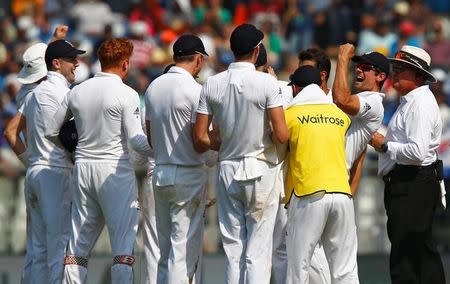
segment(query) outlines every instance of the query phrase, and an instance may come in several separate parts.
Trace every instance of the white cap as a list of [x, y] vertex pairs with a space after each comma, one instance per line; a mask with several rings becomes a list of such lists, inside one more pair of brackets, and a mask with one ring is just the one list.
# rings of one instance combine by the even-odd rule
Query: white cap
[[18, 77], [18, 81], [23, 84], [28, 84], [36, 82], [47, 75], [47, 70], [45, 60], [45, 53], [47, 45], [43, 43], [38, 43], [31, 46], [24, 52], [23, 57], [23, 67], [20, 71]]

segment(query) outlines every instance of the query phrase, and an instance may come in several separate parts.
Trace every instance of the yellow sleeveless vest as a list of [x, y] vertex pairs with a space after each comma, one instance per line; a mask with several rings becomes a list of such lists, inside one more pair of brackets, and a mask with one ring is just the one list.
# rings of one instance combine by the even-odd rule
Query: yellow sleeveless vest
[[285, 184], [286, 198], [288, 203], [293, 193], [298, 197], [310, 195], [319, 192], [351, 194], [346, 166], [345, 151], [345, 135], [347, 130], [351, 123], [350, 119], [346, 114], [333, 104], [310, 104], [306, 105], [296, 105], [289, 108], [285, 111], [285, 116], [289, 132], [289, 145], [290, 151], [288, 161], [288, 169]]

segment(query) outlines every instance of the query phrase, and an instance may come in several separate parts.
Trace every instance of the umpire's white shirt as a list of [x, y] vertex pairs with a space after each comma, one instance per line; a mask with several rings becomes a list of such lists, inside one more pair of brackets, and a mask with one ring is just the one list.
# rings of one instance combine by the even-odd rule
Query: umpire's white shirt
[[197, 153], [194, 148], [192, 140], [192, 124], [191, 122], [193, 114], [197, 108], [200, 95], [201, 87], [189, 72], [182, 68], [174, 66], [167, 73], [160, 76], [153, 81], [148, 88], [145, 95], [146, 109], [146, 120], [150, 121], [151, 134], [152, 144], [154, 148], [154, 154], [156, 165], [170, 164], [175, 165], [203, 165], [203, 156]]
[[437, 157], [436, 151], [441, 141], [442, 122], [439, 108], [433, 94], [430, 90], [428, 85], [424, 85], [411, 91], [407, 95], [400, 97], [400, 104], [389, 123], [385, 139], [388, 146], [388, 152], [379, 154], [378, 175], [386, 175], [392, 170], [396, 163], [405, 165], [426, 166], [431, 164], [436, 161]]
[[19, 110], [24, 103], [26, 98], [30, 95], [31, 95], [33, 91], [39, 84], [35, 83], [30, 83], [32, 84], [23, 84], [20, 88], [18, 93], [16, 97], [16, 106]]
[[[73, 88], [66, 103], [62, 105], [62, 110], [57, 114], [66, 113], [68, 107], [74, 117], [78, 135], [78, 142], [75, 153], [75, 158], [77, 162], [89, 161], [106, 161], [129, 160], [129, 155], [127, 143], [129, 138], [130, 144], [134, 150], [148, 155], [150, 152], [150, 147], [146, 141], [146, 137], [142, 130], [139, 105], [140, 106], [139, 96], [136, 91], [124, 84], [119, 76], [111, 73], [98, 72], [94, 77], [80, 84]], [[58, 116], [55, 120], [61, 120]]]
[[380, 128], [384, 114], [384, 108], [382, 102], [385, 94], [378, 92], [372, 92], [366, 91], [357, 94], [360, 104], [360, 108], [357, 114], [353, 116], [350, 116], [351, 120], [351, 124], [346, 135], [346, 147], [345, 145], [347, 169], [350, 170], [354, 162], [366, 147], [374, 132]]
[[27, 152], [30, 166], [37, 165], [44, 165], [60, 167], [71, 167], [72, 163], [70, 161], [68, 153], [63, 149], [58, 147], [52, 142], [45, 137], [45, 133], [47, 125], [54, 117], [60, 106], [67, 96], [70, 89], [70, 83], [66, 80], [64, 76], [57, 72], [49, 71], [46, 80], [40, 83], [31, 94], [26, 97], [25, 101], [18, 111], [22, 113], [26, 119], [27, 147]]
[[202, 114], [213, 115], [219, 124], [220, 128], [222, 143], [219, 151], [219, 161], [249, 157], [255, 157], [262, 153], [265, 149], [271, 147], [273, 143], [269, 136], [271, 132], [267, 109], [283, 106], [283, 102], [278, 82], [273, 76], [266, 73], [256, 71], [253, 64], [245, 62], [235, 62], [230, 65], [227, 71], [222, 72], [214, 76], [209, 77], [203, 87], [197, 112]]

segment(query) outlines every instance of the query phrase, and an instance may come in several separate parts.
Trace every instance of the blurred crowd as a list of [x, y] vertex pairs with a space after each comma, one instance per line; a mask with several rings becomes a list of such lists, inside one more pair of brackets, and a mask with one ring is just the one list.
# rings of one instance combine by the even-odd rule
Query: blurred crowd
[[[324, 49], [332, 60], [332, 72], [328, 84], [332, 86], [334, 65], [338, 45], [349, 42], [357, 46], [357, 54], [373, 50], [390, 57], [404, 44], [422, 47], [428, 51], [432, 59], [432, 71], [439, 81], [431, 87], [439, 102], [444, 122], [443, 142], [439, 150], [441, 156], [447, 164], [447, 176], [450, 177], [449, 121], [450, 117], [450, 0], [410, 0], [406, 1], [386, 0], [190, 0], [14, 0], [7, 1], [0, 0], [0, 131], [16, 111], [15, 98], [21, 85], [17, 82], [17, 74], [21, 67], [23, 53], [32, 43], [49, 41], [56, 26], [62, 24], [69, 26], [68, 40], [87, 53], [81, 57], [80, 65], [76, 71], [76, 82], [82, 82], [101, 69], [95, 52], [102, 41], [111, 37], [129, 37], [135, 46], [132, 61], [133, 70], [126, 82], [142, 96], [151, 81], [162, 73], [165, 66], [172, 62], [172, 44], [178, 36], [186, 32], [197, 34], [204, 42], [209, 58], [199, 77], [200, 83], [212, 74], [225, 70], [234, 59], [229, 46], [230, 33], [236, 25], [246, 22], [254, 24], [265, 32], [264, 43], [267, 50], [269, 64], [274, 68], [280, 79], [286, 79], [297, 67], [297, 57], [300, 50], [315, 46]], [[7, 176], [22, 172], [22, 168], [2, 136], [0, 136], [0, 173]], [[388, 123], [398, 104], [398, 98], [388, 79], [384, 86], [386, 96], [384, 125]]]

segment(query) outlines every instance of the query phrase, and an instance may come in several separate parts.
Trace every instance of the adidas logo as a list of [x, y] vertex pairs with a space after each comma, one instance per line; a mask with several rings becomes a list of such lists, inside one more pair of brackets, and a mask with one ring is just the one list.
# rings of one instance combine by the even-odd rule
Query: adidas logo
[[139, 107], [137, 107], [133, 114], [135, 115], [139, 115], [140, 113]]

